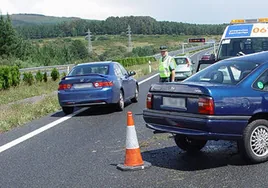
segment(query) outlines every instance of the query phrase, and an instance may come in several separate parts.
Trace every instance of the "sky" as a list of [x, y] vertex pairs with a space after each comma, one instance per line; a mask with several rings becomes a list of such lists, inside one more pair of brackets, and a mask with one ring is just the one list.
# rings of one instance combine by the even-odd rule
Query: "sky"
[[266, 0], [74, 0], [0, 0], [0, 10], [3, 15], [8, 14], [28, 13], [35, 14], [42, 14], [47, 16], [68, 17], [78, 17], [84, 19], [104, 20], [111, 16], [150, 16], [154, 18], [158, 21], [170, 21], [201, 24], [217, 24], [228, 23], [233, 19], [248, 19], [268, 17], [267, 9], [268, 1]]

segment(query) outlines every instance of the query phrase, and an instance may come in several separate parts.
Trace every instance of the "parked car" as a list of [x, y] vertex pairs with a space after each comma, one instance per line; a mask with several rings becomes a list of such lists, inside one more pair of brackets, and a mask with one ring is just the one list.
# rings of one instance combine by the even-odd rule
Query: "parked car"
[[138, 102], [138, 97], [139, 87], [137, 81], [133, 77], [136, 73], [133, 71], [128, 71], [120, 64], [116, 62], [96, 62], [92, 63], [88, 63], [80, 64], [74, 67], [67, 76], [62, 79], [59, 84], [58, 93], [58, 97], [59, 103], [62, 109], [65, 114], [69, 114], [73, 112], [74, 107], [107, 105], [110, 104], [115, 106], [117, 110], [121, 111], [123, 110], [125, 101], [129, 99], [133, 102]]
[[236, 57], [220, 61], [211, 65], [205, 69], [200, 71], [189, 78], [181, 82], [165, 83], [159, 83], [151, 85], [147, 98], [147, 107], [143, 112], [143, 116], [147, 127], [156, 131], [173, 133], [177, 146], [186, 151], [192, 152], [201, 150], [206, 144], [208, 140], [237, 140], [239, 150], [244, 157], [255, 163], [263, 162], [268, 160], [268, 52], [261, 52], [259, 53]]
[[215, 55], [213, 54], [204, 54], [201, 58], [201, 60], [215, 60]]
[[175, 76], [175, 81], [183, 80], [187, 78], [193, 74], [193, 63], [192, 63], [190, 58], [186, 56], [175, 56], [174, 58], [176, 63]]

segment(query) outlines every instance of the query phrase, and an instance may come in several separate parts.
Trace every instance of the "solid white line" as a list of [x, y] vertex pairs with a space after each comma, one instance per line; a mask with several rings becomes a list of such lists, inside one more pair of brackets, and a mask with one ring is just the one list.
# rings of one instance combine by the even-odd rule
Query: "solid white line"
[[88, 108], [83, 108], [71, 114], [63, 117], [57, 120], [42, 127], [23, 136], [8, 143], [0, 147], [0, 153], [8, 149], [9, 149], [14, 146], [31, 138], [53, 127], [69, 119], [77, 114], [82, 112]]

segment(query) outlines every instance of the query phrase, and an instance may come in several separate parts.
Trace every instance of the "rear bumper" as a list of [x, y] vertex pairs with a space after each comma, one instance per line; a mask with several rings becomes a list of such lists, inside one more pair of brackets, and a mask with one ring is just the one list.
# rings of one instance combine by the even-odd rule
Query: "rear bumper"
[[210, 116], [206, 115], [192, 114], [173, 112], [152, 110], [145, 109], [143, 112], [143, 117], [146, 123], [147, 127], [154, 130], [172, 133], [185, 135], [193, 137], [198, 137], [209, 140], [237, 140], [242, 138], [242, 134], [245, 127], [248, 123], [250, 116]]
[[65, 107], [71, 106], [73, 107], [90, 106], [103, 105], [107, 104], [116, 103], [118, 100], [119, 96], [116, 96], [112, 89], [104, 88], [104, 89], [92, 91], [81, 91], [77, 92], [65, 91], [59, 91], [58, 94], [58, 98], [60, 106]]

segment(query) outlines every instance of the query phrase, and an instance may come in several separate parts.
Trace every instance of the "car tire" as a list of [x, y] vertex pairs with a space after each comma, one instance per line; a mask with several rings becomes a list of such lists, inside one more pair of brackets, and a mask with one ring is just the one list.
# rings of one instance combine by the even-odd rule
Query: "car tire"
[[121, 89], [119, 96], [119, 100], [117, 104], [116, 102], [116, 109], [119, 111], [123, 111], [125, 103], [124, 102], [124, 96], [122, 91]]
[[73, 113], [74, 109], [74, 107], [62, 107], [63, 112], [67, 115]]
[[131, 102], [135, 103], [138, 102], [138, 98], [139, 94], [138, 86], [137, 85], [135, 91], [135, 95], [131, 100]]
[[199, 151], [206, 145], [207, 141], [208, 140], [203, 140], [191, 138], [188, 137], [183, 135], [175, 135], [174, 138], [175, 142], [179, 148], [180, 148], [185, 151], [190, 152], [197, 152]]
[[258, 119], [248, 124], [243, 133], [243, 138], [242, 140], [238, 142], [239, 146], [239, 151], [246, 160], [253, 163], [259, 163], [264, 162], [268, 160], [268, 121], [264, 119]]

